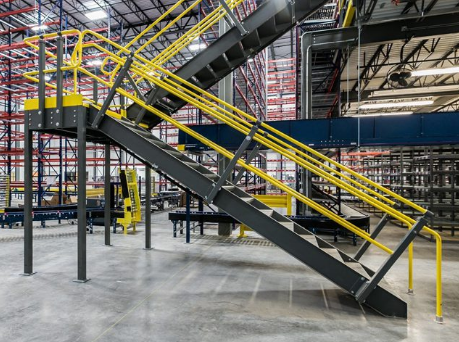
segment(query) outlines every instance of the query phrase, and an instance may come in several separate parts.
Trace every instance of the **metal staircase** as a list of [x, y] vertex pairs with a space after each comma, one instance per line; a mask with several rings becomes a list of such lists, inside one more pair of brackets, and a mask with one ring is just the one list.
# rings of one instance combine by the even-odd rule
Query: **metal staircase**
[[[268, 46], [287, 32], [300, 22], [324, 5], [329, 0], [294, 1], [288, 0], [269, 0], [263, 2], [255, 11], [244, 20], [242, 24], [246, 32], [242, 35], [239, 29], [235, 26], [173, 73], [179, 77], [203, 89], [208, 89], [245, 62]], [[147, 103], [170, 115], [188, 103], [160, 88], [156, 88], [149, 91], [145, 96]], [[152, 128], [163, 120], [151, 112], [146, 112], [137, 123], [141, 122]], [[135, 120], [143, 108], [134, 103], [127, 110], [128, 118]]]
[[[70, 59], [64, 60], [62, 34], [47, 34], [41, 37], [31, 37], [24, 40], [28, 46], [39, 51], [39, 70], [23, 74], [29, 79], [39, 83], [38, 98], [26, 101], [25, 164], [26, 194], [25, 209], [27, 220], [25, 224], [25, 274], [32, 274], [32, 222], [30, 218], [32, 209], [32, 132], [36, 131], [78, 137], [78, 151], [86, 151], [86, 141], [117, 145], [162, 174], [167, 175], [190, 191], [218, 207], [278, 246], [337, 285], [356, 299], [358, 303], [367, 305], [385, 316], [407, 317], [407, 304], [381, 285], [384, 276], [408, 247], [412, 264], [412, 242], [420, 230], [424, 229], [437, 238], [437, 319], [441, 319], [441, 237], [426, 226], [428, 211], [285, 134], [266, 123], [262, 122], [205, 91], [209, 87], [292, 27], [296, 21], [310, 14], [327, 1], [313, 0], [307, 1], [271, 0], [264, 3], [242, 22], [244, 33], [236, 26], [177, 71], [173, 73], [137, 53], [115, 43], [94, 31], [77, 32], [79, 40]], [[240, 159], [253, 140], [257, 148], [264, 146], [280, 154], [305, 169], [358, 197], [386, 214], [370, 234], [261, 170]], [[237, 165], [258, 176], [362, 238], [364, 242], [354, 258], [347, 255], [252, 197], [226, 180]], [[148, 130], [140, 126], [151, 128], [163, 119], [230, 160], [221, 177], [206, 168], [157, 138]], [[185, 103], [196, 107], [244, 135], [243, 141], [235, 154], [197, 133], [191, 128], [170, 117], [173, 112]], [[78, 162], [79, 216], [78, 236], [79, 242], [78, 281], [86, 281], [85, 215], [86, 210], [85, 197], [86, 154], [82, 152]], [[82, 66], [80, 58], [85, 50], [93, 53], [94, 48], [106, 54], [116, 66], [110, 74], [101, 69], [109, 78], [101, 78]], [[392, 250], [376, 240], [389, 217], [405, 223], [409, 230]], [[102, 104], [79, 94], [78, 73], [88, 76], [97, 84], [103, 84], [111, 89]], [[375, 273], [358, 262], [371, 243], [390, 254]], [[63, 96], [63, 71], [74, 72], [74, 86], [70, 96]], [[125, 118], [113, 101], [116, 94], [133, 102]], [[422, 214], [417, 221], [397, 209], [400, 202], [409, 206]], [[46, 39], [57, 40], [57, 56], [46, 50]], [[136, 85], [143, 80], [155, 86], [144, 95]], [[56, 88], [55, 100], [46, 98], [46, 85]], [[46, 82], [45, 74], [57, 73], [55, 85]], [[57, 67], [46, 68], [47, 56], [56, 60]], [[412, 289], [412, 274], [410, 273], [408, 289]], [[101, 41], [101, 45], [92, 43], [93, 38]], [[107, 50], [103, 44], [111, 45], [112, 51]], [[232, 5], [241, 0], [227, 0]], [[127, 79], [130, 89], [123, 87]], [[111, 154], [108, 146], [106, 156]], [[189, 43], [194, 37], [187, 37]]]
[[[332, 245], [304, 229], [284, 216], [279, 214], [242, 190], [227, 181], [217, 193], [213, 201], [215, 205], [269, 240], [306, 265], [318, 272], [361, 302], [385, 316], [407, 317], [407, 307], [405, 302], [382, 286], [378, 284], [363, 301], [358, 299], [359, 290], [363, 288], [375, 273], [357, 261], [352, 257], [337, 249]], [[129, 151], [154, 169], [159, 169], [204, 199], [214, 187], [220, 177], [206, 168], [138, 126], [127, 120], [118, 120], [107, 115], [99, 125], [98, 131], [102, 133], [114, 143]], [[89, 113], [88, 126], [96, 117], [98, 111], [94, 110]]]

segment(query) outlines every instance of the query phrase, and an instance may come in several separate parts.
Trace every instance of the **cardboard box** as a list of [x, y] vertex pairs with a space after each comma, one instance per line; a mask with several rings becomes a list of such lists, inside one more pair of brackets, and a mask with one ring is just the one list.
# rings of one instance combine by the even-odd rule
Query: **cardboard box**
[[[43, 198], [41, 202], [41, 206], [54, 206], [59, 205], [59, 196], [56, 192], [51, 198]], [[63, 194], [63, 203], [66, 204], [68, 200], [67, 195]]]

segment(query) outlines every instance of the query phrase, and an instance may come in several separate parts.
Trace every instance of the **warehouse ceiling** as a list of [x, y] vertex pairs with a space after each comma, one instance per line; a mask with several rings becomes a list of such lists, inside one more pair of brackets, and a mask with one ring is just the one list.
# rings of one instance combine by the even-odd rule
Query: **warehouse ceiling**
[[[459, 80], [457, 71], [451, 68], [459, 65], [457, 50], [459, 46], [458, 33], [445, 34], [433, 36], [423, 36], [423, 33], [429, 31], [430, 27], [424, 27], [414, 37], [358, 47], [344, 53], [340, 87], [342, 92], [341, 103], [342, 115], [393, 113], [400, 113], [450, 111], [456, 111], [458, 107], [459, 95]], [[444, 26], [445, 33], [449, 32], [448, 25], [441, 21], [442, 14], [453, 14], [457, 11], [457, 22], [455, 26], [459, 25], [459, 0], [402, 1], [380, 0], [366, 1], [366, 6], [360, 13], [363, 24], [379, 23], [406, 18], [412, 20], [416, 18], [421, 23], [426, 16], [438, 15], [437, 29]], [[453, 71], [453, 73], [435, 74], [432, 69]], [[397, 102], [398, 107], [391, 107], [383, 108], [384, 104]], [[399, 80], [400, 72], [405, 79]], [[407, 102], [406, 106], [401, 107], [403, 102]], [[427, 75], [423, 75], [421, 71], [426, 71]], [[416, 71], [422, 75], [416, 77]]]
[[[419, 36], [413, 38], [357, 47], [342, 51], [331, 50], [314, 53], [313, 78], [313, 118], [343, 115], [370, 114], [395, 111], [392, 109], [362, 109], [364, 105], [403, 99], [410, 98], [410, 102], [421, 101], [432, 104], [420, 106], [414, 105], [396, 109], [407, 112], [455, 111], [459, 105], [458, 78], [456, 74], [432, 75], [406, 78], [406, 85], [396, 86], [387, 80], [391, 74], [405, 69], [409, 71], [452, 67], [459, 64], [457, 60], [457, 50], [459, 43], [456, 33], [424, 38]], [[0, 45], [22, 41], [25, 36], [36, 34], [31, 28], [43, 24], [51, 31], [68, 28], [108, 30], [113, 40], [128, 41], [163, 13], [176, 1], [170, 0], [63, 0], [61, 9], [57, 1], [5, 0], [0, 0]], [[360, 0], [353, 3], [360, 3], [358, 14], [362, 24], [418, 17], [439, 13], [449, 13], [459, 10], [459, 0]], [[214, 0], [205, 2], [198, 10], [193, 10], [183, 18], [149, 49], [150, 56], [162, 50], [180, 34], [191, 27], [218, 2]], [[298, 33], [337, 28], [341, 19], [335, 18], [336, 0], [331, 0], [329, 4], [319, 11], [300, 26]], [[275, 43], [270, 50], [270, 59], [296, 57], [297, 51], [291, 47], [298, 44], [296, 33], [286, 35]], [[181, 64], [199, 51], [185, 50], [169, 63], [171, 67]], [[86, 14], [101, 10], [108, 14], [108, 18], [92, 20]], [[193, 1], [185, 1], [169, 18], [180, 15]], [[208, 44], [214, 39], [215, 29], [202, 39]], [[2, 17], [1, 13], [17, 10], [17, 14]], [[7, 50], [1, 50], [0, 59], [8, 58]], [[64, 20], [60, 23], [61, 11]]]

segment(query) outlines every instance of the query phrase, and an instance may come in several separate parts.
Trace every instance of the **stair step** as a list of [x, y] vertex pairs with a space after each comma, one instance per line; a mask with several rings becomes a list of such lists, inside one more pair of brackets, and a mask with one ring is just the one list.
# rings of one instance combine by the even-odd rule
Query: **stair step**
[[261, 39], [269, 37], [276, 35], [277, 32], [275, 20], [275, 17], [272, 17], [268, 19], [257, 29], [258, 33], [258, 34]]
[[340, 253], [334, 248], [323, 248], [322, 250], [326, 252], [328, 254], [334, 257], [338, 260], [342, 261], [342, 258]]
[[317, 239], [316, 239], [315, 235], [309, 235], [301, 234], [300, 236], [304, 239], [316, 246], [318, 247]]
[[192, 167], [194, 169], [198, 169], [200, 166], [200, 164], [195, 162], [189, 162], [185, 161], [184, 163], [190, 167]]
[[363, 276], [365, 277], [369, 277], [368, 273], [365, 270], [361, 264], [357, 262], [347, 262], [346, 265], [353, 269], [353, 270], [357, 272]]
[[204, 67], [198, 72], [194, 75], [199, 82], [203, 83], [203, 82], [214, 79], [214, 73], [208, 67]]
[[285, 7], [282, 11], [278, 12], [275, 16], [276, 25], [279, 26], [285, 25], [289, 25], [290, 27], [292, 20], [292, 7], [288, 6], [290, 7]]
[[217, 58], [212, 62], [210, 64], [211, 67], [218, 76], [220, 77], [226, 74], [226, 70], [229, 68], [228, 64], [222, 54], [221, 56]]
[[241, 197], [242, 200], [248, 203], [253, 202], [255, 199], [252, 197]]
[[240, 43], [238, 43], [234, 45], [229, 49], [225, 52], [225, 54], [227, 57], [228, 61], [236, 60], [241, 58], [245, 58], [245, 54], [242, 47]]
[[168, 153], [179, 159], [183, 158], [184, 156], [181, 152], [177, 151], [171, 151]]
[[271, 216], [273, 214], [274, 210], [270, 209], [259, 209], [259, 211], [269, 216]]
[[134, 129], [133, 131], [139, 135], [140, 135], [146, 138], [150, 138], [152, 135], [152, 133], [151, 132], [140, 129]]
[[203, 175], [212, 180], [216, 180], [220, 178], [219, 177], [217, 174], [211, 173], [203, 173]]
[[295, 223], [293, 222], [280, 222], [283, 226], [292, 231], [294, 230], [294, 227]]
[[159, 140], [153, 139], [149, 138], [151, 139], [147, 139], [152, 142], [157, 146], [163, 148], [170, 146], [168, 144], [164, 142]]
[[258, 36], [258, 33], [255, 29], [253, 32], [249, 34], [242, 40], [242, 44], [245, 50], [251, 53], [261, 44], [261, 42]]

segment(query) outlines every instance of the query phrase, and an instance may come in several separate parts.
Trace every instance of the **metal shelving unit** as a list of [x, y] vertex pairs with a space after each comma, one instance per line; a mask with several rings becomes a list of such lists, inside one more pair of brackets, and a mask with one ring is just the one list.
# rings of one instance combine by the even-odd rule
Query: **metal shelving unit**
[[[361, 172], [374, 181], [383, 185], [431, 211], [435, 214], [430, 220], [430, 226], [440, 231], [446, 231], [453, 237], [459, 227], [459, 146], [433, 146], [431, 147], [405, 147], [394, 149], [389, 152], [375, 156], [367, 156], [353, 161], [353, 168]], [[403, 211], [407, 214], [412, 214], [409, 209], [401, 207]], [[370, 209], [359, 203], [362, 208], [368, 210]]]

